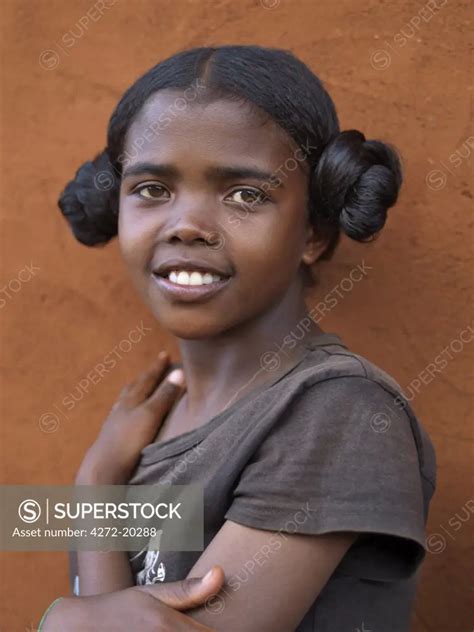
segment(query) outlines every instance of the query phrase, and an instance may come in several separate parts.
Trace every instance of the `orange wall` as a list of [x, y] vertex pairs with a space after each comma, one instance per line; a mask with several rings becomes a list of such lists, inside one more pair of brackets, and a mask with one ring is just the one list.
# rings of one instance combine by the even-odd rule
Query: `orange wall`
[[[134, 293], [114, 243], [104, 249], [89, 250], [74, 241], [56, 206], [58, 193], [80, 164], [103, 148], [107, 120], [122, 91], [141, 73], [177, 49], [199, 45], [247, 42], [290, 48], [314, 69], [326, 84], [337, 105], [343, 129], [360, 128], [369, 139], [379, 137], [397, 144], [405, 158], [406, 180], [401, 198], [378, 242], [366, 246], [344, 241], [332, 262], [324, 265], [321, 294], [331, 290], [363, 258], [371, 273], [340, 301], [321, 325], [325, 330], [338, 332], [353, 348], [382, 366], [405, 387], [472, 322], [470, 286], [472, 251], [468, 237], [472, 221], [469, 186], [472, 163], [469, 127], [470, 104], [467, 0], [439, 0], [435, 12], [421, 2], [296, 0], [111, 0], [101, 19], [78, 26], [95, 1], [3, 0], [2, 156], [1, 285], [15, 288], [1, 307], [2, 431], [1, 482], [12, 484], [68, 484], [122, 385], [136, 375], [163, 346], [176, 353], [176, 345], [159, 327]], [[427, 555], [416, 605], [414, 632], [457, 631], [472, 629], [467, 588], [469, 534], [474, 518], [456, 530], [448, 522], [458, 513], [463, 519], [472, 477], [469, 413], [472, 409], [472, 343], [452, 353], [452, 360], [431, 383], [423, 385], [413, 404], [437, 447], [439, 483], [428, 523], [433, 553]], [[66, 553], [2, 554], [2, 632], [32, 631], [45, 607], [67, 588]], [[70, 412], [54, 408], [102, 358], [142, 322], [151, 329]], [[18, 286], [19, 270], [34, 265], [30, 280]], [[75, 33], [73, 46], [62, 50], [58, 45], [69, 31]], [[43, 416], [56, 411], [59, 424]]]

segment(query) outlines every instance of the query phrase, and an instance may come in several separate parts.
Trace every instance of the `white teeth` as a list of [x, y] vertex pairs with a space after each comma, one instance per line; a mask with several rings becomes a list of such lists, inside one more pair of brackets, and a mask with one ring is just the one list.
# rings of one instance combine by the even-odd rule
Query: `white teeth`
[[200, 285], [204, 282], [202, 273], [196, 272], [192, 272], [189, 276], [189, 284], [192, 285]]
[[190, 276], [188, 272], [184, 271], [180, 271], [177, 275], [177, 277], [176, 281], [178, 284], [185, 285], [189, 285], [190, 281]]
[[174, 271], [174, 270], [169, 273], [168, 277], [171, 282], [182, 285], [201, 285], [213, 283], [221, 280], [221, 277], [207, 272], [203, 274], [197, 271], [187, 272], [189, 271]]
[[219, 281], [220, 279], [221, 278], [217, 275], [213, 275], [210, 273], [205, 273], [202, 278], [203, 279], [203, 283], [206, 284], [212, 283], [214, 280]]

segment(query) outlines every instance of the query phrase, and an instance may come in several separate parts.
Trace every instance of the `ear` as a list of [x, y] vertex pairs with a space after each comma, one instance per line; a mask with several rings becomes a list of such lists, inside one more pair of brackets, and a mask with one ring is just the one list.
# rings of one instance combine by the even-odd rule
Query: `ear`
[[326, 242], [321, 240], [317, 235], [315, 229], [312, 225], [308, 224], [306, 241], [302, 256], [302, 262], [310, 266], [318, 259], [319, 255], [323, 252], [326, 247]]

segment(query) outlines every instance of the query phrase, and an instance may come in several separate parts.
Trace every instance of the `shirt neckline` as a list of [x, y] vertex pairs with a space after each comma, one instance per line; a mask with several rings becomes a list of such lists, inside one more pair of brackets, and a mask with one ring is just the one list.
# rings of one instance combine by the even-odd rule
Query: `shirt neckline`
[[[301, 343], [304, 350], [300, 357], [291, 363], [283, 373], [279, 373], [274, 379], [259, 386], [236, 399], [233, 403], [203, 424], [194, 429], [160, 442], [154, 442], [144, 447], [141, 451], [141, 459], [140, 464], [147, 465], [180, 453], [199, 443], [202, 439], [227, 418], [241, 404], [243, 399], [252, 399], [257, 396], [263, 391], [273, 386], [300, 365], [306, 358], [311, 350], [319, 346], [336, 345], [347, 348], [339, 336], [335, 333], [324, 332]], [[180, 362], [174, 366], [181, 366]]]

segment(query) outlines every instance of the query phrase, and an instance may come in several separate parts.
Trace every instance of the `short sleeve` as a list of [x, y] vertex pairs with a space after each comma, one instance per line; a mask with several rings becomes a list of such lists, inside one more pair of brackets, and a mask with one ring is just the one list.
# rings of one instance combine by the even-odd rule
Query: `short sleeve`
[[396, 405], [393, 394], [376, 381], [360, 376], [345, 376], [327, 379], [307, 386], [291, 400], [283, 415], [277, 419], [266, 437], [245, 467], [234, 490], [232, 502], [224, 518], [252, 527], [289, 533], [320, 534], [338, 531], [354, 531], [360, 534], [336, 571], [375, 580], [388, 581], [404, 578], [413, 574], [425, 556], [425, 521], [423, 493], [418, 454], [409, 418], [405, 409]]

